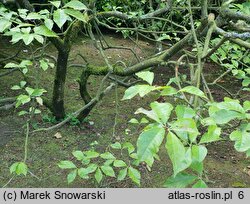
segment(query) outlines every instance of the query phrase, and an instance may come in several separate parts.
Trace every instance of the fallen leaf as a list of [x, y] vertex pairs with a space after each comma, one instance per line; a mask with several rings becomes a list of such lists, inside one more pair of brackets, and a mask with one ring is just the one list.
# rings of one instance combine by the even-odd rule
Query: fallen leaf
[[58, 132], [53, 136], [57, 139], [61, 139], [62, 137], [61, 133]]

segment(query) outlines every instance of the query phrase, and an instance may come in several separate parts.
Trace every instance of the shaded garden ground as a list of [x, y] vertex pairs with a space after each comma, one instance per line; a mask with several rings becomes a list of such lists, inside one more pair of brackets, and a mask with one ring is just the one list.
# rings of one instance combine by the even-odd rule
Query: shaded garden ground
[[[116, 116], [116, 103], [115, 91], [108, 94], [94, 109], [84, 123], [79, 126], [75, 125], [74, 122], [54, 131], [37, 133], [30, 136], [29, 142], [28, 163], [31, 173], [25, 177], [24, 176], [16, 177], [9, 183], [8, 187], [137, 187], [130, 180], [126, 180], [122, 182], [117, 182], [111, 179], [105, 179], [99, 186], [92, 180], [83, 180], [78, 178], [73, 184], [68, 185], [66, 178], [68, 171], [64, 171], [58, 168], [57, 163], [61, 160], [65, 160], [73, 158], [71, 152], [75, 150], [89, 150], [91, 142], [98, 141], [97, 149], [104, 150], [108, 144], [116, 139], [123, 141], [129, 141], [135, 144], [142, 127], [127, 123], [134, 116], [133, 113], [140, 107], [148, 107], [150, 102], [158, 97], [152, 94], [142, 99], [137, 97], [130, 101], [120, 101], [126, 88], [120, 87], [117, 89], [118, 97], [118, 106], [117, 125], [115, 128], [115, 139], [113, 136], [114, 120]], [[205, 169], [209, 180], [208, 187], [250, 187], [250, 175], [248, 167], [250, 166], [250, 160], [245, 158], [245, 154], [238, 153], [233, 149], [233, 144], [226, 140], [208, 145], [209, 154], [205, 161]], [[23, 157], [24, 147], [24, 135], [20, 132], [25, 119], [17, 116], [17, 111], [0, 112], [0, 187], [8, 182], [11, 177], [9, 170], [9, 166], [16, 161], [21, 161]], [[161, 161], [155, 163], [151, 172], [147, 171], [144, 166], [139, 167], [142, 173], [142, 187], [162, 187], [166, 177], [172, 175], [172, 169], [170, 160], [166, 159], [166, 150], [161, 148], [160, 153]], [[83, 103], [80, 96], [77, 81], [81, 72], [81, 68], [75, 68], [71, 67], [67, 78], [66, 89], [65, 106], [68, 113], [72, 112], [82, 107]], [[72, 57], [79, 52], [85, 55], [89, 62], [98, 65], [103, 65], [103, 61], [92, 43], [88, 39], [80, 38], [74, 45], [70, 56]], [[9, 90], [11, 86], [16, 84], [20, 78], [17, 72], [6, 77], [0, 78], [0, 92], [7, 96], [14, 96], [16, 92]], [[156, 69], [156, 74], [155, 83], [163, 85], [168, 82], [169, 78], [174, 77], [174, 71], [169, 68], [163, 68], [161, 67]], [[114, 49], [106, 52], [109, 59], [114, 62], [120, 59], [129, 63], [132, 58], [132, 54], [127, 51]], [[41, 84], [50, 94], [52, 89], [54, 69], [50, 69], [41, 76]], [[35, 123], [32, 124], [34, 128], [40, 127], [45, 124], [49, 126], [53, 125], [53, 119], [45, 108], [41, 116], [37, 118]], [[139, 47], [134, 48], [141, 58], [146, 58], [147, 55], [154, 52], [153, 46], [148, 43], [143, 41], [139, 41]], [[134, 47], [132, 42], [116, 36], [107, 35], [106, 40], [112, 45], [116, 45]], [[212, 64], [206, 64], [206, 73], [211, 79], [221, 72], [219, 67]], [[100, 82], [100, 77], [95, 76], [90, 78], [89, 85], [93, 94], [97, 88]], [[233, 89], [237, 87], [237, 82], [229, 78], [220, 82], [227, 85]], [[221, 100], [225, 95], [223, 91], [215, 87], [213, 91], [217, 99]], [[71, 62], [73, 63], [83, 63], [82, 59], [78, 57]], [[56, 56], [54, 48], [48, 47], [48, 52]], [[63, 137], [58, 139], [53, 135], [60, 133]], [[23, 55], [29, 55], [26, 50]]]

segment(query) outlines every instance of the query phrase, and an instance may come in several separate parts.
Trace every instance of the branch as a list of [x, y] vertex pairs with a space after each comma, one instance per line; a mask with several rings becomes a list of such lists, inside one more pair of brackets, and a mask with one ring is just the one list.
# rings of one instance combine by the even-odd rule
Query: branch
[[132, 17], [129, 15], [118, 11], [114, 11], [102, 12], [97, 13], [97, 16], [109, 18], [110, 17], [116, 17], [125, 20], [139, 21], [143, 21], [149, 19], [153, 17], [159, 16], [171, 10], [171, 3], [169, 3], [163, 8], [161, 8], [149, 13], [140, 16]]

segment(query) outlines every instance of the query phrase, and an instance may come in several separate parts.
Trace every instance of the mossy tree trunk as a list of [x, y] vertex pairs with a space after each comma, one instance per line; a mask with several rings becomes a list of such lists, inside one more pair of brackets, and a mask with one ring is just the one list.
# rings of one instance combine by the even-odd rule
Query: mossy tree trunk
[[53, 92], [52, 105], [52, 110], [53, 114], [56, 118], [57, 120], [62, 119], [65, 117], [64, 100], [64, 94], [65, 84], [67, 72], [67, 66], [69, 54], [69, 50], [67, 49], [63, 50], [59, 50], [58, 55], [56, 70], [54, 82]]
[[[90, 74], [84, 70], [83, 71], [79, 82], [80, 88], [80, 94], [82, 98], [83, 99], [85, 104], [88, 104], [92, 99], [89, 93], [87, 88], [87, 84]], [[84, 110], [80, 112], [80, 114], [78, 116], [78, 120], [83, 121], [89, 114], [92, 109], [95, 105], [96, 104], [94, 104], [90, 106]]]

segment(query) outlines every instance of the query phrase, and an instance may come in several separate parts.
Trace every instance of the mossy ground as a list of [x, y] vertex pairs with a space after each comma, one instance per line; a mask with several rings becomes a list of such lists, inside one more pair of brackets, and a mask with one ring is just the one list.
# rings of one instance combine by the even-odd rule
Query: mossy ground
[[[142, 98], [136, 97], [132, 100], [128, 101], [121, 101], [125, 88], [117, 87], [118, 101], [116, 101], [116, 95], [114, 91], [105, 96], [101, 102], [97, 105], [88, 117], [86, 122], [80, 125], [73, 125], [67, 124], [59, 129], [48, 132], [41, 132], [31, 135], [29, 139], [27, 164], [31, 173], [26, 176], [19, 176], [12, 179], [7, 187], [136, 187], [129, 179], [122, 182], [117, 182], [113, 179], [106, 179], [98, 186], [94, 180], [88, 180], [78, 179], [72, 184], [68, 185], [66, 179], [68, 171], [64, 171], [58, 168], [57, 163], [61, 160], [65, 160], [72, 159], [72, 151], [77, 150], [89, 150], [91, 142], [98, 141], [100, 150], [103, 150], [113, 141], [118, 138], [122, 141], [129, 141], [135, 144], [142, 127], [127, 123], [134, 116], [133, 113], [140, 107], [148, 107], [149, 103], [158, 96], [152, 95]], [[205, 168], [210, 182], [208, 183], [209, 187], [250, 187], [250, 176], [246, 173], [247, 168], [250, 164], [250, 160], [245, 158], [244, 154], [238, 153], [234, 150], [232, 142], [220, 142], [218, 143], [209, 145], [209, 154], [205, 163]], [[24, 135], [22, 131], [25, 119], [17, 116], [17, 111], [0, 112], [0, 186], [6, 184], [12, 176], [9, 172], [9, 168], [12, 163], [23, 160], [24, 148]], [[163, 161], [156, 161], [151, 172], [147, 171], [145, 167], [141, 167], [142, 177], [142, 187], [162, 187], [166, 177], [172, 174], [171, 162], [166, 157], [166, 151], [163, 147], [160, 151], [160, 157]], [[80, 96], [77, 80], [81, 72], [81, 68], [69, 68], [67, 78], [65, 93], [65, 106], [68, 114], [82, 107], [83, 103]], [[88, 39], [80, 38], [73, 46], [71, 53], [71, 58], [79, 52], [86, 56], [90, 63], [97, 65], [103, 65], [103, 60], [94, 46]], [[21, 79], [17, 72], [1, 79], [0, 92], [5, 96], [14, 96], [16, 92], [9, 90], [11, 86], [16, 84]], [[127, 51], [114, 49], [106, 52], [107, 56], [113, 63], [120, 60], [132, 63], [132, 54]], [[52, 90], [54, 70], [50, 69], [44, 73], [40, 73], [40, 83], [50, 94]], [[51, 126], [50, 118], [50, 114], [45, 108], [41, 117], [37, 117], [32, 127]], [[145, 42], [140, 41], [136, 51], [142, 59], [154, 51], [151, 45]], [[156, 72], [156, 78], [155, 83], [160, 84], [166, 83], [171, 76], [172, 71], [162, 69]], [[127, 40], [113, 36], [106, 36], [106, 40], [112, 45], [116, 45], [134, 47], [133, 43]], [[101, 77], [97, 76], [92, 76], [89, 81], [90, 92], [94, 95], [100, 83]], [[56, 56], [56, 51], [52, 46], [47, 49], [48, 53]], [[84, 62], [78, 57], [71, 62], [79, 64]], [[117, 116], [117, 124], [115, 127], [115, 139], [113, 136], [113, 130], [116, 116]], [[58, 132], [63, 136], [59, 140], [54, 136]], [[118, 115], [116, 115], [116, 107], [118, 102]], [[47, 124], [42, 118], [47, 117]]]

